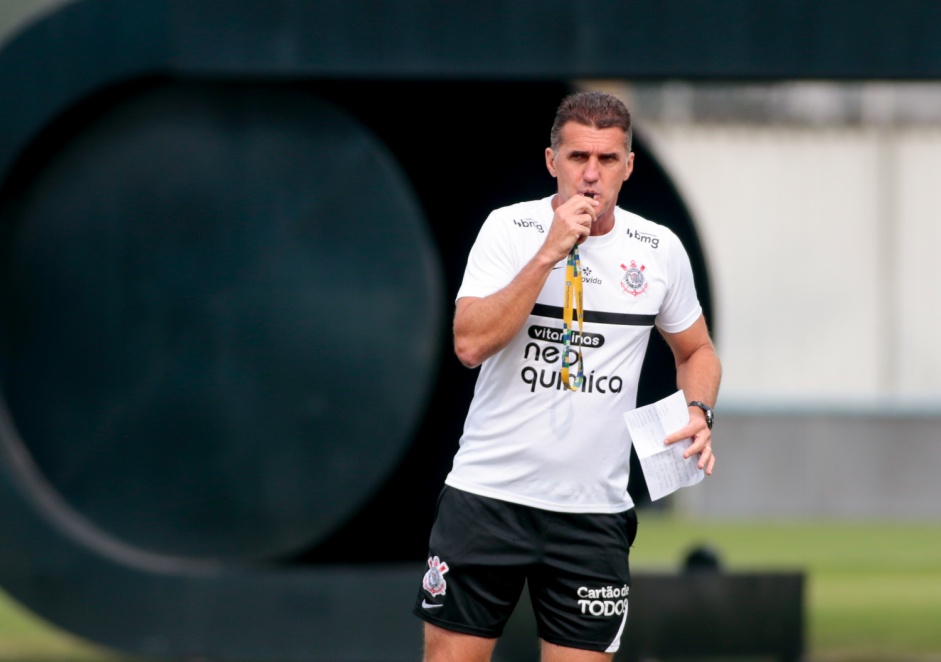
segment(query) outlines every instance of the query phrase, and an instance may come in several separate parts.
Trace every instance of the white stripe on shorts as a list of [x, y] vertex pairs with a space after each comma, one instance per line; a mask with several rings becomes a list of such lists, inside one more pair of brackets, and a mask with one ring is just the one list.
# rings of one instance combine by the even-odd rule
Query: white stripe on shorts
[[619, 649], [621, 637], [625, 627], [628, 613], [628, 600], [624, 601], [625, 606], [624, 613], [620, 627], [614, 639], [605, 652], [608, 653], [616, 653]]

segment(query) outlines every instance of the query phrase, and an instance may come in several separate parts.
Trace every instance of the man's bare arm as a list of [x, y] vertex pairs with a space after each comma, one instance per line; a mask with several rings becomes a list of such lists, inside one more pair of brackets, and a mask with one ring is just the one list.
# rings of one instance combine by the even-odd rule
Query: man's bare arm
[[556, 209], [546, 240], [538, 252], [505, 288], [486, 297], [465, 297], [458, 300], [454, 320], [454, 345], [456, 355], [465, 366], [473, 368], [506, 346], [525, 323], [553, 267], [566, 256], [576, 242], [588, 236], [597, 201], [580, 196], [575, 196]]
[[[699, 400], [711, 406], [715, 404], [721, 379], [721, 365], [708, 331], [704, 317], [701, 316], [688, 330], [675, 334], [660, 331], [672, 351], [676, 362], [678, 388], [682, 389], [688, 401]], [[711, 430], [707, 427], [704, 414], [700, 409], [693, 407], [691, 411], [691, 421], [689, 425], [667, 437], [666, 442], [671, 443], [692, 437], [693, 442], [683, 455], [689, 457], [695, 454], [700, 454], [699, 467], [704, 469], [708, 475], [712, 473], [716, 458], [712, 451]]]
[[539, 293], [555, 263], [537, 254], [507, 287], [489, 296], [481, 298], [465, 297], [457, 301], [454, 323], [454, 341], [455, 353], [464, 365], [471, 368], [479, 366], [483, 361], [502, 349], [519, 332], [532, 310]]

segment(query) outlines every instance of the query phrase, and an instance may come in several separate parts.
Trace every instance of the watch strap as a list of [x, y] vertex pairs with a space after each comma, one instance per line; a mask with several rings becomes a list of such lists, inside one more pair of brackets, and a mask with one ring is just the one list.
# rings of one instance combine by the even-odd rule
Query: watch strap
[[711, 431], [714, 421], [714, 413], [711, 407], [700, 401], [690, 401], [688, 404], [689, 408], [694, 406], [700, 408], [704, 412], [707, 426]]

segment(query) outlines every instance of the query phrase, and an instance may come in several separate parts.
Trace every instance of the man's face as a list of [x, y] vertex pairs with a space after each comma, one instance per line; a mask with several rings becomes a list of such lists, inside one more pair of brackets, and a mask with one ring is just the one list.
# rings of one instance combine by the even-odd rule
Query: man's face
[[548, 170], [558, 181], [558, 204], [562, 204], [577, 194], [593, 197], [601, 202], [598, 212], [598, 220], [606, 223], [613, 218], [613, 212], [621, 186], [629, 177], [632, 171], [634, 154], [626, 149], [624, 131], [616, 127], [601, 129], [570, 122], [563, 126], [561, 133], [562, 140], [557, 154], [549, 147], [546, 151], [546, 162]]

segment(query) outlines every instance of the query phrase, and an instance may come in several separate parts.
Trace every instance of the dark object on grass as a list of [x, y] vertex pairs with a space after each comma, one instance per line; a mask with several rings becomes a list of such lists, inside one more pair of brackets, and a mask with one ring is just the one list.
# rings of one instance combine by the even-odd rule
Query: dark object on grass
[[722, 569], [722, 565], [718, 551], [714, 548], [707, 545], [699, 545], [690, 550], [687, 554], [685, 558], [683, 569], [685, 573], [702, 572], [720, 572]]

